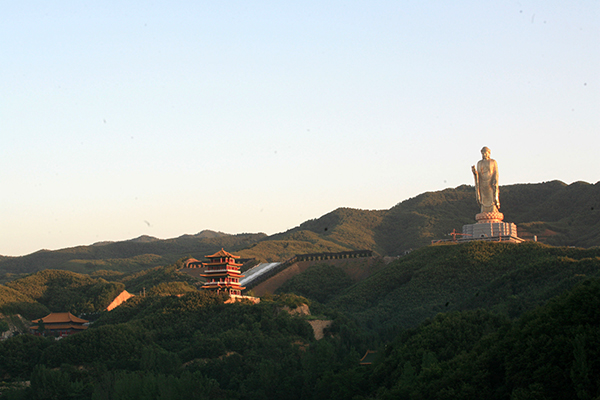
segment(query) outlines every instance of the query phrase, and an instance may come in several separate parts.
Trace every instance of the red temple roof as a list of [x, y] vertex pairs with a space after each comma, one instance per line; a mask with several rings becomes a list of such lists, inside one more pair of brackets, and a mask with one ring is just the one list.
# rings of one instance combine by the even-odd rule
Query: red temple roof
[[220, 251], [212, 255], [208, 255], [204, 257], [209, 258], [216, 258], [223, 257], [240, 258], [240, 256], [236, 256], [226, 251], [222, 248]]

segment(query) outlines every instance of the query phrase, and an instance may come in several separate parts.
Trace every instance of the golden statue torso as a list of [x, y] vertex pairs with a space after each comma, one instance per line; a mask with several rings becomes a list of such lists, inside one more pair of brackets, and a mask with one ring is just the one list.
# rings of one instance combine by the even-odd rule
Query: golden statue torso
[[490, 151], [486, 146], [481, 151], [482, 155], [482, 159], [478, 161], [477, 166], [473, 166], [472, 170], [475, 180], [477, 201], [481, 208], [481, 213], [496, 213], [500, 207], [498, 184], [498, 167], [496, 161], [490, 158]]

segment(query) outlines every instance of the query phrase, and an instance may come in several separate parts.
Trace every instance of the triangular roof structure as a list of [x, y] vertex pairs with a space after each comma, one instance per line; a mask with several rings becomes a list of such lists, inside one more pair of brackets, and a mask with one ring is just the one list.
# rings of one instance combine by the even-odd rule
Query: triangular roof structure
[[110, 311], [117, 307], [132, 297], [134, 297], [134, 295], [129, 293], [125, 290], [123, 290], [120, 294], [115, 297], [111, 303], [107, 306], [106, 311]]
[[222, 248], [221, 250], [214, 254], [205, 256], [207, 258], [216, 258], [223, 257], [240, 258], [240, 256], [237, 256], [230, 253], [226, 251]]
[[377, 353], [377, 351], [369, 350], [367, 350], [367, 351], [360, 361], [358, 365], [370, 365], [375, 361]]

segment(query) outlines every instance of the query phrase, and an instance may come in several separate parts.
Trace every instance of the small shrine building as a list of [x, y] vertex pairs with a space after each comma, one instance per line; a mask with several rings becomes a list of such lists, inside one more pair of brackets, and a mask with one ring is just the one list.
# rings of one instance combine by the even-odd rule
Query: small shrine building
[[60, 313], [52, 313], [42, 318], [36, 320], [32, 320], [33, 325], [29, 328], [31, 334], [38, 336], [53, 336], [62, 337], [77, 333], [87, 329], [89, 321], [77, 317], [68, 312], [64, 312]]
[[246, 288], [240, 285], [240, 279], [244, 277], [241, 273], [239, 268], [242, 264], [236, 263], [236, 259], [241, 258], [222, 249], [213, 255], [204, 256], [210, 261], [202, 263], [205, 268], [205, 273], [200, 275], [207, 280], [201, 288], [204, 289], [227, 293], [231, 296], [241, 296], [241, 292]]

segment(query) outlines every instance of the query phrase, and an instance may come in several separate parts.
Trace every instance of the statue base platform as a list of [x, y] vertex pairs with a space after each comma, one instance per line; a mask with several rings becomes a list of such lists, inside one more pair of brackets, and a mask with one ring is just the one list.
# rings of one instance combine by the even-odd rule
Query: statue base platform
[[[484, 241], [498, 241], [518, 243], [525, 241], [517, 236], [517, 226], [513, 223], [502, 222], [503, 216], [501, 213], [495, 212], [497, 213], [486, 213], [478, 214], [475, 218], [479, 221], [475, 224], [463, 225], [463, 237], [458, 241], [463, 242], [475, 240]], [[495, 214], [493, 215], [481, 215], [483, 214]]]

